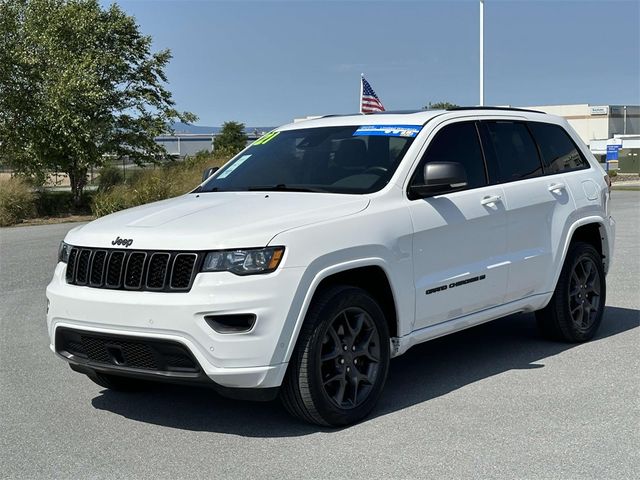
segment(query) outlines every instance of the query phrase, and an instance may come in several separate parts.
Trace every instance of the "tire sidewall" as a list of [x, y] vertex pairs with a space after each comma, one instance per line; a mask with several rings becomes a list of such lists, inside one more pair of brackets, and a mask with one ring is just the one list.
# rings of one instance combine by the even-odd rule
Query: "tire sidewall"
[[[598, 253], [591, 245], [584, 243], [576, 243], [570, 248], [566, 263], [562, 273], [562, 278], [558, 286], [556, 302], [556, 307], [562, 311], [561, 317], [564, 321], [559, 322], [559, 326], [565, 337], [574, 341], [581, 342], [591, 339], [595, 334], [601, 323], [604, 311], [606, 300], [606, 283], [604, 269], [601, 258]], [[574, 325], [570, 310], [570, 303], [569, 292], [571, 275], [577, 264], [585, 257], [589, 257], [593, 263], [598, 272], [600, 284], [600, 299], [595, 320], [591, 326], [585, 331], [580, 330]]]
[[[344, 425], [353, 423], [367, 415], [374, 407], [382, 392], [388, 372], [390, 352], [390, 344], [388, 328], [383, 312], [375, 300], [366, 291], [353, 287], [347, 287], [335, 291], [329, 301], [324, 304], [322, 308], [315, 312], [315, 328], [308, 344], [308, 368], [309, 388], [314, 405], [322, 418], [332, 425]], [[363, 309], [371, 318], [378, 331], [380, 343], [380, 360], [377, 377], [367, 399], [359, 406], [349, 409], [342, 409], [335, 405], [327, 395], [322, 386], [320, 354], [323, 339], [330, 324], [338, 313], [349, 307], [357, 307]]]

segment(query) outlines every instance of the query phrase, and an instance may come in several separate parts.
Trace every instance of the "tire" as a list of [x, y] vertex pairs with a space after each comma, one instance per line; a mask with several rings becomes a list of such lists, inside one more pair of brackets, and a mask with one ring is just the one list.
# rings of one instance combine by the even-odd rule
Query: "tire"
[[593, 246], [584, 242], [575, 242], [570, 245], [555, 291], [548, 305], [536, 313], [537, 323], [542, 334], [550, 339], [576, 343], [588, 341], [594, 337], [601, 323], [606, 299], [606, 286], [604, 269], [601, 256]]
[[325, 426], [341, 426], [355, 423], [370, 413], [381, 395], [389, 368], [390, 346], [388, 326], [382, 310], [374, 299], [364, 290], [349, 286], [335, 286], [322, 291], [313, 300], [300, 332], [296, 347], [292, 355], [280, 394], [284, 406], [294, 416], [307, 422]]
[[88, 375], [88, 378], [98, 385], [111, 390], [123, 392], [137, 392], [147, 390], [151, 384], [143, 380], [139, 380], [134, 378], [112, 375], [95, 372], [95, 373]]

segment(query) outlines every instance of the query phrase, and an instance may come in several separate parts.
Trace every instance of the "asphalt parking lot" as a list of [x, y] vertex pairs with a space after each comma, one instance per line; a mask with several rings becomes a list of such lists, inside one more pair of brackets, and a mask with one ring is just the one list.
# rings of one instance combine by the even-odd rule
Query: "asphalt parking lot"
[[249, 403], [224, 399], [209, 390], [164, 386], [147, 393], [121, 394], [107, 391], [72, 371], [49, 350], [45, 324], [45, 289], [55, 264], [58, 243], [72, 224], [0, 229], [0, 478], [112, 479], [145, 478], [491, 478], [615, 479], [640, 478], [640, 192], [614, 191], [613, 207], [618, 226], [614, 265], [608, 279], [608, 307], [597, 340], [579, 346], [540, 340], [531, 315], [512, 316], [419, 346], [394, 361], [383, 398], [370, 418], [351, 428], [332, 430], [302, 424], [288, 416], [279, 403]]

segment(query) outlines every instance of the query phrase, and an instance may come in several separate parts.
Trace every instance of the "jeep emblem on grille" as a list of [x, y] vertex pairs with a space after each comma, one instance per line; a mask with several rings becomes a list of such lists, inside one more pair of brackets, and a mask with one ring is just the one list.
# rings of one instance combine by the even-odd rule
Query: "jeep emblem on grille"
[[132, 245], [133, 241], [133, 239], [123, 239], [118, 236], [116, 239], [111, 242], [113, 246], [118, 245], [123, 245], [124, 247], [128, 247]]

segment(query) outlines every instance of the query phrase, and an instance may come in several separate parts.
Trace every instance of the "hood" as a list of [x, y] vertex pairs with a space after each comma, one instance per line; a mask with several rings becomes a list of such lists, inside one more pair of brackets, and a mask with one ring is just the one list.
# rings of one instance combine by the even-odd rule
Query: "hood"
[[122, 244], [112, 244], [118, 238], [129, 241], [129, 249], [168, 250], [207, 250], [233, 248], [245, 248], [266, 246], [275, 235], [289, 229], [354, 214], [365, 209], [369, 203], [368, 197], [352, 195], [294, 192], [215, 192], [211, 193], [190, 194], [125, 210], [101, 218], [69, 232], [65, 241], [73, 245], [106, 248], [122, 248]]

